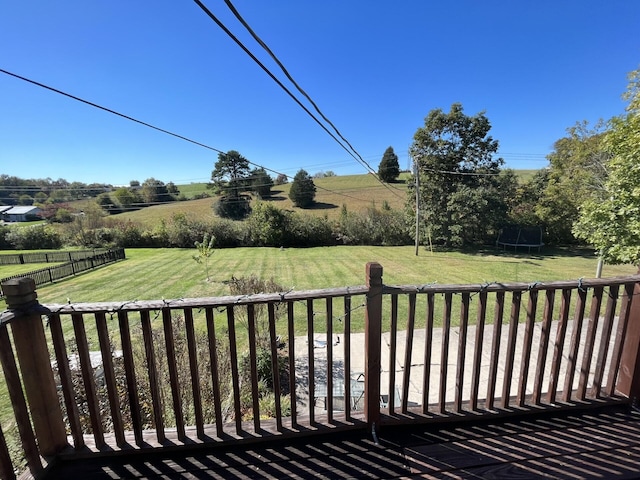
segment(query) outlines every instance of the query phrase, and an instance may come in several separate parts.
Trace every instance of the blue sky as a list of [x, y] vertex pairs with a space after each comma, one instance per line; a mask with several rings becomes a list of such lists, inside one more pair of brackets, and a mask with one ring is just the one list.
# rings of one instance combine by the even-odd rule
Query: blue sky
[[[460, 102], [469, 116], [484, 110], [493, 127], [491, 135], [500, 142], [500, 153], [511, 168], [543, 168], [553, 145], [576, 121], [606, 119], [623, 112], [627, 73], [640, 67], [640, 3], [634, 0], [526, 1], [351, 1], [235, 0], [233, 4], [367, 163], [376, 170], [386, 147], [392, 146], [400, 158], [401, 169], [408, 167], [408, 146], [430, 110]], [[0, 68], [45, 84], [221, 150], [236, 149], [252, 162], [292, 176], [302, 167], [310, 173], [332, 170], [338, 174], [366, 173], [366, 169], [333, 140], [260, 69], [193, 1], [162, 0], [58, 1], [33, 0], [0, 2]], [[208, 181], [218, 154], [0, 73], [0, 172], [25, 178], [63, 178], [72, 181], [123, 184], [152, 177], [177, 183]], [[275, 64], [234, 18], [222, 0], [202, 0], [286, 86], [295, 91]]]

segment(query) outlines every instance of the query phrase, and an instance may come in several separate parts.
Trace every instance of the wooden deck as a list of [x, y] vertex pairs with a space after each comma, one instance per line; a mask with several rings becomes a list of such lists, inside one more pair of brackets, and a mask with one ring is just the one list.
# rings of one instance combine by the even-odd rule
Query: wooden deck
[[484, 420], [476, 422], [406, 426], [386, 426], [380, 432], [376, 440], [364, 431], [346, 432], [303, 438], [274, 441], [261, 445], [214, 447], [170, 453], [120, 455], [108, 457], [57, 461], [44, 476], [46, 480], [76, 478], [85, 479], [158, 478], [221, 479], [346, 478], [392, 479], [423, 478], [500, 478], [517, 479], [550, 478], [573, 479], [627, 479], [640, 478], [640, 412], [622, 405], [567, 413], [545, 413], [511, 419]]

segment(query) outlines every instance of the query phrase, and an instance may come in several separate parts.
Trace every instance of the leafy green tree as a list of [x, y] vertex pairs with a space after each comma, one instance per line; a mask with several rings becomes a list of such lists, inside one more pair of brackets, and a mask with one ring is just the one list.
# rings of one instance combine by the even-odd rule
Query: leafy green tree
[[316, 187], [312, 178], [305, 170], [301, 169], [296, 174], [294, 178], [290, 189], [289, 198], [291, 199], [295, 206], [302, 208], [307, 208], [313, 205], [316, 192]]
[[389, 146], [384, 153], [378, 169], [378, 174], [379, 178], [385, 182], [389, 183], [393, 182], [398, 178], [400, 171], [398, 157], [394, 152], [393, 148]]
[[215, 164], [211, 175], [211, 179], [214, 185], [221, 188], [225, 195], [229, 195], [235, 198], [240, 197], [240, 192], [247, 190], [247, 178], [249, 175], [249, 164], [248, 160], [235, 150], [231, 150], [225, 153], [219, 153], [218, 160]]
[[542, 169], [535, 172], [532, 178], [522, 184], [518, 181], [510, 201], [509, 208], [509, 214], [510, 224], [521, 226], [532, 226], [539, 227], [543, 225], [543, 221], [536, 212], [539, 203], [543, 195], [548, 183], [549, 172], [548, 169]]
[[577, 218], [580, 205], [602, 191], [607, 174], [607, 164], [611, 156], [604, 148], [603, 143], [606, 131], [604, 123], [600, 122], [591, 128], [585, 120], [568, 129], [568, 136], [555, 142], [553, 152], [547, 157], [550, 163], [547, 178], [547, 185], [534, 211], [544, 224], [551, 242], [557, 244], [576, 242], [572, 232], [572, 227]]
[[247, 220], [249, 228], [248, 229], [253, 246], [274, 246], [276, 247], [288, 246], [287, 238], [290, 229], [288, 212], [278, 208], [270, 202], [258, 202], [254, 207], [250, 215]]
[[33, 197], [27, 194], [22, 194], [21, 196], [20, 194], [18, 201], [18, 205], [25, 206], [33, 205], [34, 201]]
[[275, 185], [280, 185], [287, 184], [288, 182], [288, 177], [284, 174], [279, 174], [276, 178]]
[[34, 197], [34, 203], [41, 204], [45, 203], [46, 202], [48, 197], [47, 197], [46, 193], [40, 191], [36, 193]]
[[[473, 116], [464, 115], [462, 104], [454, 103], [448, 114], [439, 109], [430, 111], [423, 126], [416, 131], [410, 152], [417, 168], [415, 174], [419, 175], [420, 193], [420, 211], [422, 238], [430, 238], [432, 242], [448, 247], [488, 240], [496, 235], [498, 229], [507, 219], [507, 203], [501, 190], [500, 171], [503, 160], [494, 156], [498, 149], [498, 142], [489, 135], [491, 124], [483, 112]], [[415, 219], [415, 185], [410, 189], [407, 204], [407, 209]]]
[[121, 187], [116, 190], [113, 194], [113, 196], [118, 203], [125, 209], [129, 209], [137, 203], [141, 202], [141, 199], [137, 192], [129, 188]]
[[573, 230], [576, 236], [587, 241], [594, 246], [604, 260], [610, 263], [625, 263], [640, 264], [640, 78], [640, 69], [629, 74], [629, 85], [623, 98], [629, 102], [624, 115], [610, 120], [611, 127], [604, 140], [605, 151], [613, 156], [608, 165], [609, 175], [600, 194], [586, 201], [581, 208], [578, 222], [574, 226]]
[[254, 168], [251, 172], [249, 177], [252, 191], [256, 193], [261, 199], [267, 198], [271, 196], [271, 189], [273, 186], [273, 180], [269, 175], [264, 168]]
[[161, 181], [152, 177], [145, 180], [141, 187], [141, 196], [145, 203], [150, 204], [167, 203], [175, 200], [168, 190], [167, 186]]

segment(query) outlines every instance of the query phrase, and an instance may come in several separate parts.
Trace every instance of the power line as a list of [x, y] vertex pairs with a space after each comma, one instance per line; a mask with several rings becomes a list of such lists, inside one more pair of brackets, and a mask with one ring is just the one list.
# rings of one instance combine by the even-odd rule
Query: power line
[[[319, 110], [316, 105], [291, 77], [282, 64], [266, 45], [253, 31], [239, 14], [235, 8], [226, 0], [227, 5], [259, 44], [265, 49], [283, 70], [285, 74], [298, 89], [314, 106], [323, 119], [329, 123], [343, 140], [348, 144], [352, 151], [351, 151], [310, 111], [278, 78], [242, 43], [210, 10], [199, 0], [193, 0], [232, 40], [284, 91], [329, 135], [353, 158], [377, 178], [380, 183], [386, 185], [377, 175], [375, 171], [344, 138], [335, 127]], [[398, 196], [391, 187], [386, 186], [394, 195]]]
[[279, 59], [260, 37], [253, 30], [239, 13], [230, 0], [224, 0], [227, 6], [238, 20], [245, 28], [259, 45], [265, 50], [281, 69], [284, 74], [302, 95], [308, 100], [315, 110], [322, 118], [326, 122], [332, 127], [335, 132], [348, 146], [355, 154], [359, 160], [370, 172], [375, 173], [373, 169], [362, 157], [345, 137], [341, 133], [337, 128], [322, 112], [317, 105], [312, 99], [299, 85], [294, 79]]
[[[121, 113], [111, 109], [81, 98], [58, 89], [5, 70], [0, 67], [0, 72], [21, 80], [67, 97], [80, 102], [145, 126], [188, 142], [216, 152], [222, 154], [226, 154], [221, 150], [213, 147], [161, 128], [127, 115]], [[288, 178], [292, 178], [285, 174], [256, 163], [247, 160], [248, 163], [253, 166], [278, 175], [283, 175]], [[363, 200], [353, 197], [321, 187], [316, 186], [316, 188], [350, 198]]]
[[121, 113], [86, 100], [63, 91], [10, 72], [0, 68], [0, 72], [54, 92], [88, 105], [137, 123], [161, 132], [181, 139], [194, 144], [220, 153], [224, 153], [223, 151], [196, 141], [184, 136], [166, 130]]

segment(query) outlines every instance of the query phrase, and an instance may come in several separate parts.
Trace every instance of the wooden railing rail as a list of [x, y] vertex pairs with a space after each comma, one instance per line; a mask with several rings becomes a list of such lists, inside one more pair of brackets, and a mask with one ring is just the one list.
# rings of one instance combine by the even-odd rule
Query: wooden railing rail
[[[233, 441], [319, 433], [338, 428], [377, 428], [393, 422], [428, 422], [450, 417], [465, 418], [580, 406], [590, 402], [628, 402], [638, 397], [640, 386], [640, 300], [640, 275], [609, 279], [510, 284], [384, 286], [382, 265], [371, 263], [366, 266], [366, 285], [318, 290], [208, 298], [40, 306], [32, 279], [20, 279], [5, 283], [9, 310], [0, 315], [0, 358], [27, 467], [37, 476], [50, 456], [81, 449], [94, 452]], [[0, 476], [12, 479], [14, 468], [7, 447], [7, 424], [0, 421]]]
[[[415, 412], [433, 420], [443, 415], [455, 416], [509, 413], [517, 411], [563, 408], [593, 402], [635, 401], [640, 394], [640, 300], [633, 301], [640, 293], [640, 274], [626, 277], [567, 281], [473, 285], [431, 285], [385, 286], [382, 291], [390, 297], [390, 362], [384, 374], [383, 391], [388, 393], [388, 421], [416, 421]], [[398, 323], [398, 297], [406, 297], [407, 326]], [[404, 348], [397, 348], [399, 334], [405, 337]], [[492, 320], [485, 319], [492, 305], [494, 312]], [[424, 318], [421, 327], [415, 327], [418, 317]], [[417, 335], [423, 340], [416, 344]], [[424, 309], [421, 315], [417, 305]]]

